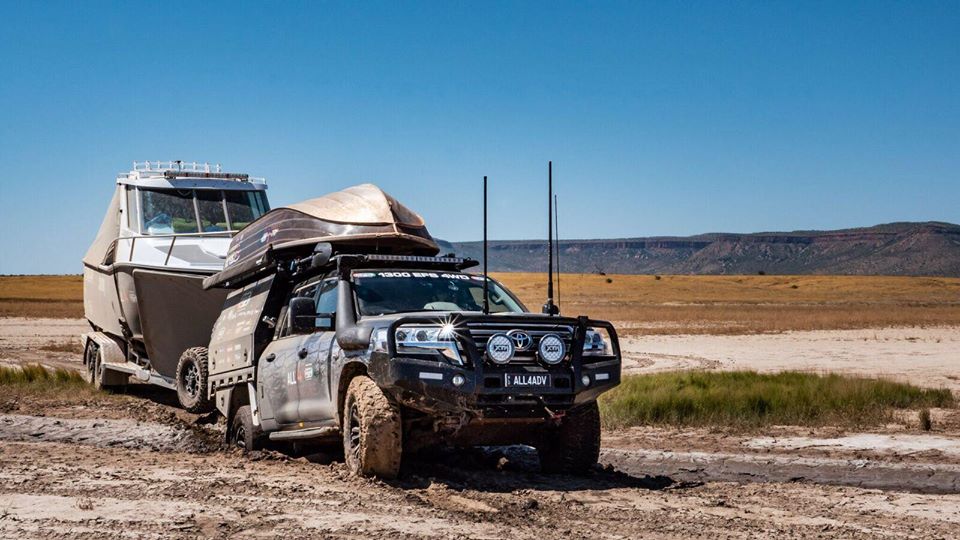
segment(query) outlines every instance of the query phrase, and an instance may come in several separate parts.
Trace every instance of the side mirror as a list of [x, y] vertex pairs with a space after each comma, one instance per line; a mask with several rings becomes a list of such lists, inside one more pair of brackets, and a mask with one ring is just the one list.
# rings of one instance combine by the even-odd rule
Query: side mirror
[[308, 333], [313, 332], [316, 328], [316, 321], [317, 317], [314, 299], [309, 297], [295, 297], [290, 300], [288, 308], [288, 315], [291, 325], [292, 332], [296, 334]]
[[316, 244], [313, 253], [313, 257], [310, 265], [314, 268], [322, 267], [328, 263], [332, 255], [333, 250], [332, 245], [328, 242], [321, 242]]

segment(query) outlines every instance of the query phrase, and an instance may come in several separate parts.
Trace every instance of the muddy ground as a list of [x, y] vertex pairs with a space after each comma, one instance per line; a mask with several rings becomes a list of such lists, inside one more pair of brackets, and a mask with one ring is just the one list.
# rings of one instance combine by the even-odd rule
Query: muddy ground
[[[209, 418], [190, 415], [173, 406], [174, 397], [160, 390], [133, 384], [129, 395], [0, 396], [0, 536], [12, 538], [208, 538], [216, 537], [359, 538], [743, 538], [954, 538], [960, 536], [960, 422], [953, 411], [934, 411], [934, 432], [919, 433], [912, 416], [867, 433], [853, 433], [834, 428], [806, 429], [780, 427], [748, 434], [720, 430], [640, 428], [605, 433], [601, 467], [585, 478], [540, 475], [534, 451], [521, 447], [452, 451], [408, 462], [399, 481], [389, 483], [350, 478], [333, 451], [302, 457], [267, 451], [249, 459], [219, 445], [222, 426]], [[0, 319], [0, 363], [78, 367], [80, 359], [75, 352], [39, 351], [41, 345], [75, 339], [85, 326], [78, 320]], [[635, 370], [656, 369], [685, 356], [685, 337], [671, 343], [653, 340], [629, 345]], [[904, 362], [940, 355], [935, 337], [926, 341], [904, 339]], [[725, 355], [755, 358], [749, 336], [740, 336], [745, 354], [737, 355], [732, 341], [719, 343], [716, 367], [723, 368]], [[888, 367], [909, 379], [910, 370], [896, 361]], [[859, 341], [850, 351], [869, 356]], [[778, 351], [786, 359], [792, 352], [781, 347]], [[851, 366], [850, 354], [838, 356]]]

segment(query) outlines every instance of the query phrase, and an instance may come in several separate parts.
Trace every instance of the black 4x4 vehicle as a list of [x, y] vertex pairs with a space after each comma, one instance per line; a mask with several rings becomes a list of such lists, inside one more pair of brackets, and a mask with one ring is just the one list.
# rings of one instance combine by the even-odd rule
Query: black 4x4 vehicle
[[347, 465], [357, 474], [391, 477], [398, 473], [402, 453], [433, 445], [526, 444], [537, 447], [543, 471], [580, 472], [596, 464], [601, 443], [597, 396], [620, 383], [620, 351], [614, 328], [608, 322], [529, 313], [515, 296], [494, 280], [462, 271], [477, 264], [472, 260], [434, 256], [438, 249], [420, 217], [374, 186], [364, 185], [268, 212], [233, 238], [224, 271], [204, 280], [204, 287], [232, 288], [212, 332], [209, 349], [189, 349], [183, 356], [198, 365], [201, 406], [209, 407], [211, 398], [228, 423], [228, 439], [250, 451], [268, 440], [310, 443], [342, 439]]
[[[482, 314], [485, 277], [461, 272], [473, 262], [461, 259], [380, 255], [339, 255], [291, 278], [275, 274], [232, 293], [216, 326], [210, 352], [209, 382], [219, 410], [229, 419], [230, 440], [250, 451], [258, 447], [266, 436], [275, 441], [342, 437], [347, 464], [353, 472], [390, 477], [397, 473], [402, 452], [440, 442], [459, 445], [490, 444], [527, 444], [537, 448], [545, 472], [581, 472], [597, 462], [600, 445], [600, 424], [596, 398], [620, 381], [620, 355], [615, 331], [608, 322], [527, 313], [521, 301], [493, 279], [488, 283], [489, 315]], [[239, 373], [229, 358], [245, 363], [242, 342], [252, 338], [253, 365]]]

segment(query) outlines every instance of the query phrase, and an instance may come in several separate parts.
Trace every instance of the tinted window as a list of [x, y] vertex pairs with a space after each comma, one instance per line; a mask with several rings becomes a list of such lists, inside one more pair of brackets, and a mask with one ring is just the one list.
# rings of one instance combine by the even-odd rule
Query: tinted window
[[269, 210], [264, 193], [260, 191], [248, 191], [226, 190], [225, 197], [227, 209], [233, 230], [241, 230]]
[[228, 226], [224, 211], [224, 207], [222, 197], [222, 192], [218, 190], [197, 190], [197, 200], [201, 227], [203, 232], [211, 232], [228, 231]]
[[[455, 311], [478, 312], [482, 310], [483, 290], [483, 276], [457, 273], [401, 271], [357, 272], [353, 274], [355, 289], [361, 315], [376, 315], [422, 311]], [[488, 288], [490, 313], [508, 312], [519, 313], [524, 309], [496, 282], [490, 279]]]
[[165, 190], [141, 189], [142, 199], [143, 226], [142, 233], [149, 234], [196, 233], [198, 229], [192, 190]]

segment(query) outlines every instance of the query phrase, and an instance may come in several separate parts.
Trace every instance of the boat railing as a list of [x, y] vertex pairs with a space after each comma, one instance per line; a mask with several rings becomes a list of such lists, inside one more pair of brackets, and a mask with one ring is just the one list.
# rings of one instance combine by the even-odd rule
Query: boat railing
[[163, 266], [168, 266], [174, 248], [178, 239], [183, 238], [232, 238], [236, 231], [217, 231], [216, 232], [176, 233], [120, 236], [113, 240], [107, 253], [113, 253], [115, 258], [116, 250], [119, 246], [121, 241], [130, 241], [130, 249], [127, 258], [127, 262], [133, 262], [136, 248], [137, 240], [157, 240], [170, 239], [170, 243], [166, 250]]

